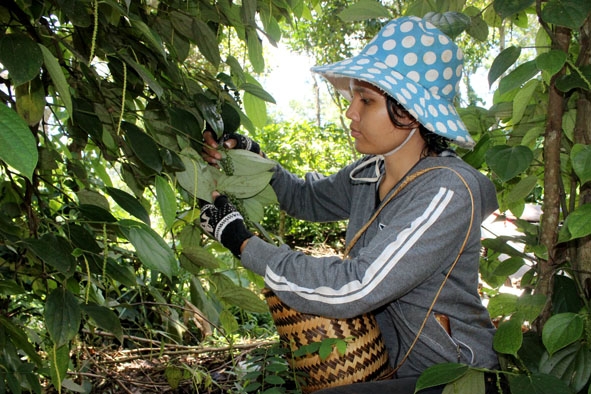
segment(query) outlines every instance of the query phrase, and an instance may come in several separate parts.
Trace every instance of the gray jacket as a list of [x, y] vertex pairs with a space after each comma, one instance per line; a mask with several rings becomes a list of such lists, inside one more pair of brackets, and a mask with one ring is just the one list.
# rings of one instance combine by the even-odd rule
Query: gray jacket
[[[388, 204], [361, 237], [345, 259], [339, 256], [313, 257], [291, 249], [284, 245], [280, 247], [267, 243], [256, 237], [251, 238], [241, 256], [243, 265], [264, 277], [266, 285], [274, 291], [284, 303], [302, 312], [340, 318], [352, 317], [368, 312], [375, 314], [388, 349], [392, 366], [397, 366], [415, 337], [439, 288], [456, 257], [467, 233], [471, 219], [470, 194], [459, 176], [448, 169], [435, 169], [414, 179]], [[397, 373], [399, 377], [416, 376], [433, 364], [444, 362], [459, 362], [479, 367], [497, 368], [497, 358], [492, 346], [494, 328], [478, 294], [478, 272], [482, 221], [498, 207], [494, 185], [484, 176], [457, 157], [438, 156], [422, 159], [406, 176], [428, 167], [445, 166], [456, 170], [467, 183], [475, 201], [473, 223], [465, 249], [442, 290], [429, 319], [409, 357]], [[277, 195], [281, 208], [293, 217], [319, 222], [349, 219], [346, 237], [347, 245], [380, 205], [377, 198], [377, 182], [371, 180], [377, 170], [373, 164], [357, 171], [352, 179], [349, 174], [371, 156], [366, 157], [327, 177], [309, 173], [303, 181], [277, 165], [271, 184]], [[435, 320], [434, 312], [449, 316], [451, 335]]]

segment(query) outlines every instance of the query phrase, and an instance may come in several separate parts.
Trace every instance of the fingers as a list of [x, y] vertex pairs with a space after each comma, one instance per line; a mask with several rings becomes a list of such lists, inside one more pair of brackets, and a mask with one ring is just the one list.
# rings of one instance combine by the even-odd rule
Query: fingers
[[[218, 209], [222, 208], [229, 203], [229, 200], [227, 196], [219, 194], [218, 192], [214, 192], [213, 191], [212, 196], [214, 199], [214, 204]], [[217, 196], [213, 196], [216, 194], [217, 194]]]
[[229, 139], [225, 139], [223, 143], [224, 147], [228, 149], [234, 149], [237, 145], [238, 143], [236, 139], [231, 138]]
[[218, 160], [222, 159], [221, 153], [217, 150], [218, 146], [216, 139], [215, 133], [209, 130], [205, 130], [202, 135], [204, 144], [202, 151], [202, 158], [208, 163], [217, 166]]

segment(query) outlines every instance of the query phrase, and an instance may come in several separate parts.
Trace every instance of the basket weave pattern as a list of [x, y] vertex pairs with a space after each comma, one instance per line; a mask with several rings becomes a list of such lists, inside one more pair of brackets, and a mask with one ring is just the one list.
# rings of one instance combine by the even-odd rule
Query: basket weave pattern
[[302, 385], [303, 393], [310, 393], [325, 388], [360, 382], [385, 379], [390, 377], [392, 370], [389, 364], [388, 354], [376, 321], [374, 316], [369, 314], [347, 319], [335, 319], [301, 313], [284, 304], [274, 293], [265, 288], [264, 295], [281, 339], [293, 352], [304, 345], [330, 338], [334, 338], [347, 340], [346, 352], [342, 356], [335, 348], [326, 359], [322, 360], [316, 353], [294, 358], [291, 367], [305, 375], [305, 381]]

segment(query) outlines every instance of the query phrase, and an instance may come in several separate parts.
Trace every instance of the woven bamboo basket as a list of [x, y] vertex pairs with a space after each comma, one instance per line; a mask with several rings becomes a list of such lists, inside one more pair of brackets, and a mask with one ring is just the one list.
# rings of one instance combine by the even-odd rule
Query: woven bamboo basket
[[297, 372], [301, 372], [305, 378], [301, 388], [304, 393], [309, 393], [325, 388], [360, 382], [387, 379], [391, 377], [393, 371], [389, 364], [388, 354], [376, 321], [375, 317], [369, 314], [347, 319], [333, 319], [320, 316], [301, 313], [284, 304], [271, 290], [265, 289], [263, 293], [265, 297], [282, 342], [294, 352], [302, 346], [328, 338], [347, 339], [346, 353], [342, 355], [335, 348], [324, 361], [315, 353], [291, 359], [292, 368]]

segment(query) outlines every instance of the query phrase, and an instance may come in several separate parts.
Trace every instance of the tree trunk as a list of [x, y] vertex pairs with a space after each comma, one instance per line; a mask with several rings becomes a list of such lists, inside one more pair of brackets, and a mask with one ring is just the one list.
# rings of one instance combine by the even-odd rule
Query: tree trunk
[[[572, 262], [573, 268], [577, 275], [583, 294], [587, 299], [591, 299], [591, 235], [577, 240], [576, 247], [576, 253]], [[591, 144], [591, 91], [581, 89], [577, 103], [577, 114], [574, 135], [574, 142], [581, 144]], [[586, 22], [582, 27], [580, 31], [580, 51], [576, 66], [581, 67], [591, 64], [591, 18], [588, 18]], [[579, 204], [587, 204], [591, 203], [591, 181], [580, 186]]]
[[[539, 332], [551, 314], [552, 306], [551, 300], [554, 278], [555, 267], [558, 262], [556, 254], [556, 243], [560, 218], [560, 198], [563, 191], [559, 186], [561, 182], [560, 154], [562, 131], [562, 124], [564, 109], [564, 94], [555, 87], [557, 79], [566, 72], [564, 68], [552, 77], [549, 88], [548, 113], [545, 130], [545, 137], [543, 153], [544, 157], [544, 187], [543, 214], [541, 224], [541, 244], [546, 247], [548, 254], [548, 260], [539, 260], [538, 265], [539, 277], [535, 292], [548, 296], [544, 309], [535, 323], [534, 328]], [[568, 53], [571, 34], [571, 30], [563, 27], [556, 27], [553, 38], [553, 48]]]

